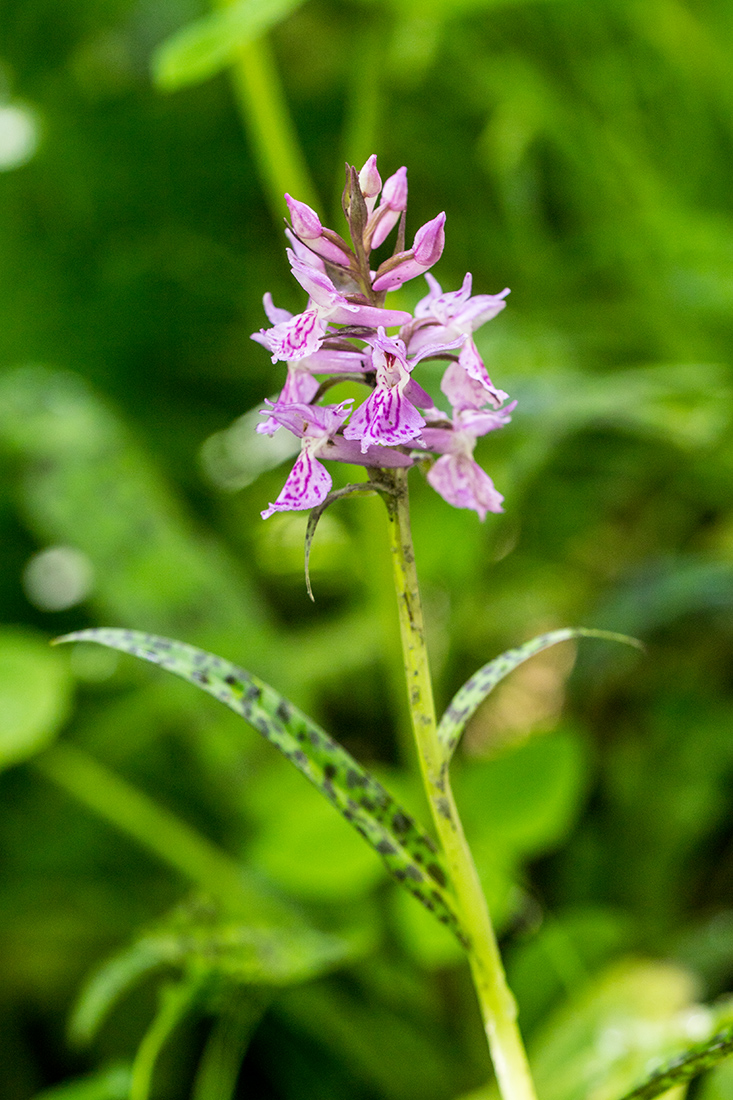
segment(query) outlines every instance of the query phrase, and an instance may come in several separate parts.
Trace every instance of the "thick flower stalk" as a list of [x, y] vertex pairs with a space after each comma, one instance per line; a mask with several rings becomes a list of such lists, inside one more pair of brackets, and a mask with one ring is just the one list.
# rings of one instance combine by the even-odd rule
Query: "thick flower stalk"
[[[348, 167], [343, 203], [351, 242], [323, 226], [315, 210], [286, 195], [290, 217], [288, 257], [294, 277], [309, 296], [305, 311], [294, 316], [276, 307], [266, 294], [264, 307], [271, 325], [252, 336], [270, 352], [273, 363], [285, 361], [287, 373], [278, 401], [268, 402], [258, 431], [269, 435], [283, 427], [301, 440], [301, 451], [278, 497], [261, 514], [316, 508], [328, 503], [333, 480], [324, 463], [333, 460], [366, 466], [372, 486], [384, 496], [387, 508], [410, 711], [423, 782], [449, 871], [497, 1079], [504, 1100], [535, 1100], [532, 1081], [485, 900], [451, 792], [448, 760], [438, 738], [409, 520], [407, 478], [410, 466], [419, 465], [433, 488], [452, 506], [474, 510], [482, 521], [489, 512], [501, 512], [503, 498], [473, 456], [477, 439], [507, 424], [516, 403], [493, 384], [474, 341], [473, 332], [504, 309], [507, 289], [496, 295], [473, 295], [470, 273], [459, 290], [445, 293], [429, 272], [443, 252], [445, 214], [439, 214], [417, 230], [411, 248], [405, 249], [407, 170], [402, 167], [382, 185], [374, 155], [359, 171]], [[385, 308], [385, 293], [424, 273], [429, 290], [413, 313]], [[416, 377], [421, 363], [431, 358], [446, 362], [440, 389], [452, 408], [449, 415], [440, 409]], [[323, 398], [334, 384], [347, 378], [366, 387], [365, 400], [352, 408], [352, 400], [330, 405]], [[396, 230], [393, 253], [377, 265], [371, 254]]]

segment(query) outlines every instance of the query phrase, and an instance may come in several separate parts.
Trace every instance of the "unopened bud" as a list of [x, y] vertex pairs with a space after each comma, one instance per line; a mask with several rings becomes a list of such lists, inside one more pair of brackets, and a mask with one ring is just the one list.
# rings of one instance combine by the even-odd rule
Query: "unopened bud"
[[372, 289], [378, 292], [392, 290], [427, 270], [441, 257], [445, 241], [444, 229], [445, 213], [441, 213], [417, 231], [412, 249], [392, 257], [379, 267], [377, 276], [372, 285]]
[[375, 200], [382, 187], [382, 181], [376, 166], [377, 162], [377, 158], [374, 153], [366, 162], [359, 173], [359, 187], [365, 199], [371, 199]]
[[407, 182], [407, 169], [403, 166], [385, 181], [382, 192], [381, 205], [388, 205], [391, 209], [402, 212], [406, 207], [408, 191]]
[[296, 235], [304, 240], [311, 240], [319, 238], [322, 234], [323, 228], [317, 213], [306, 204], [293, 198], [286, 193], [285, 198], [290, 213], [293, 229]]
[[443, 212], [417, 230], [413, 245], [413, 255], [415, 260], [426, 269], [436, 263], [442, 254], [445, 242], [444, 224], [447, 216]]

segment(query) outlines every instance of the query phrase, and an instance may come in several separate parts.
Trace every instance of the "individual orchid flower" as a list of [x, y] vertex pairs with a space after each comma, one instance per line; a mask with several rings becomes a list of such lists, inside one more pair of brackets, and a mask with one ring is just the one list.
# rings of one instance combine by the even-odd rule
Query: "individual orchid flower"
[[353, 398], [336, 405], [316, 406], [303, 403], [292, 404], [265, 402], [270, 407], [261, 413], [289, 430], [301, 439], [301, 451], [276, 501], [261, 513], [263, 520], [278, 511], [305, 510], [323, 503], [331, 488], [332, 479], [320, 458], [378, 468], [410, 467], [414, 461], [412, 455], [380, 446], [370, 446], [364, 453], [355, 441], [345, 439], [339, 430], [349, 414]]
[[440, 456], [427, 473], [427, 480], [446, 501], [456, 507], [468, 508], [477, 512], [483, 522], [488, 511], [501, 513], [503, 497], [495, 488], [491, 479], [474, 460], [473, 453], [478, 438], [507, 424], [516, 405], [516, 401], [503, 408], [482, 409], [486, 402], [486, 392], [481, 384], [468, 378], [459, 363], [450, 363], [440, 386], [453, 405], [452, 427], [426, 427], [421, 433], [419, 443]]
[[288, 404], [272, 404], [267, 415], [286, 427], [302, 440], [300, 454], [275, 502], [261, 512], [263, 519], [269, 518], [274, 512], [280, 511], [309, 509], [323, 502], [331, 489], [332, 478], [319, 459], [327, 445], [347, 418], [352, 403], [350, 399], [337, 405], [316, 406], [300, 403]]
[[[314, 374], [332, 374], [361, 372], [368, 369], [368, 357], [356, 348], [332, 348], [322, 345], [317, 351], [306, 357], [288, 362], [288, 371], [285, 383], [276, 403], [280, 405], [299, 404], [309, 404], [318, 390], [320, 384]], [[266, 293], [263, 300], [265, 312], [274, 325], [286, 323], [292, 319], [293, 314], [274, 305], [271, 295]], [[271, 415], [265, 422], [257, 425], [256, 431], [260, 434], [273, 435], [280, 425]], [[265, 337], [260, 333], [255, 333], [251, 338], [265, 346], [269, 346]]]
[[379, 325], [390, 327], [404, 324], [412, 318], [405, 311], [387, 310], [364, 303], [352, 302], [340, 294], [327, 274], [302, 261], [292, 250], [287, 249], [288, 256], [294, 276], [310, 297], [310, 304], [307, 310], [260, 332], [261, 342], [272, 352], [272, 362], [295, 360], [309, 356], [318, 351], [326, 335], [329, 323], [375, 327]]
[[344, 431], [345, 438], [360, 440], [363, 453], [372, 444], [391, 446], [403, 445], [415, 439], [426, 422], [416, 406], [432, 407], [432, 399], [410, 375], [420, 358], [446, 349], [444, 344], [425, 349], [421, 355], [408, 360], [403, 341], [398, 337], [387, 337], [381, 326], [376, 336], [365, 338], [372, 348], [372, 368], [376, 373], [376, 387], [364, 403], [356, 410]]
[[439, 260], [443, 250], [445, 241], [444, 226], [446, 214], [443, 212], [417, 230], [411, 250], [393, 255], [379, 267], [372, 285], [373, 290], [378, 292], [392, 290], [418, 275], [423, 274]]
[[431, 292], [418, 303], [415, 309], [415, 320], [400, 332], [410, 352], [414, 354], [425, 344], [441, 338], [447, 339], [460, 337], [464, 339], [459, 361], [469, 377], [482, 384], [487, 393], [487, 398], [498, 408], [508, 396], [493, 386], [471, 334], [505, 308], [505, 299], [509, 292], [508, 288], [496, 295], [471, 295], [472, 277], [470, 273], [465, 276], [461, 290], [443, 293], [441, 286], [429, 272], [425, 277]]

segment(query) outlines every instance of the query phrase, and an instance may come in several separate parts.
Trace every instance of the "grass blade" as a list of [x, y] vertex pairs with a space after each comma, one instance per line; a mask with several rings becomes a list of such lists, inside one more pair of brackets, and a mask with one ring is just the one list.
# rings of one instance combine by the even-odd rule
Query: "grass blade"
[[57, 643], [78, 641], [93, 642], [134, 655], [164, 668], [209, 693], [244, 718], [298, 768], [342, 814], [382, 858], [390, 874], [429, 909], [439, 921], [451, 929], [464, 946], [466, 942], [449, 893], [447, 872], [434, 842], [388, 792], [348, 752], [290, 702], [258, 678], [223, 659], [184, 643], [140, 632], [121, 629], [99, 628], [79, 631], [57, 639]]

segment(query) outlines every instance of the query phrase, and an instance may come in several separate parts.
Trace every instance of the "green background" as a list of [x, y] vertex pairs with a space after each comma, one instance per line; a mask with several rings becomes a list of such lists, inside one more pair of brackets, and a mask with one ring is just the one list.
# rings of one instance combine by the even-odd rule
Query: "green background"
[[[325, 515], [313, 548], [314, 605], [303, 587], [304, 515], [259, 517], [289, 469], [246, 447], [250, 429], [229, 426], [278, 390], [284, 374], [248, 336], [263, 325], [262, 293], [295, 312], [304, 306], [283, 255], [281, 191], [317, 198], [324, 222], [336, 229], [344, 158], [358, 165], [376, 151], [382, 176], [409, 167], [408, 234], [445, 209], [447, 246], [433, 274], [452, 291], [471, 270], [477, 294], [512, 287], [506, 310], [477, 335], [493, 381], [520, 401], [510, 427], [480, 442], [477, 455], [507, 499], [502, 517], [452, 510], [413, 472], [413, 522], [439, 708], [482, 662], [546, 629], [575, 624], [628, 632], [645, 640], [646, 656], [591, 640], [556, 649], [528, 664], [477, 715], [456, 768], [456, 791], [499, 928], [543, 1098], [612, 1100], [644, 1073], [649, 1058], [702, 1036], [685, 1006], [722, 995], [733, 983], [733, 560], [730, 340], [733, 336], [733, 7], [725, 0], [344, 0], [240, 5], [237, 19], [195, 25], [188, 55], [173, 34], [209, 13], [194, 0], [0, 0], [0, 159], [3, 109], [19, 107], [38, 129], [36, 154], [0, 173], [0, 756], [4, 769], [0, 802], [0, 1096], [25, 1100], [68, 1081], [58, 1100], [127, 1096], [127, 1069], [154, 1015], [161, 982], [181, 974], [175, 959], [147, 974], [138, 954], [92, 1041], [67, 1036], [68, 1017], [88, 975], [155, 925], [192, 887], [172, 864], [114, 825], [104, 783], [119, 777], [245, 865], [248, 876], [340, 948], [282, 941], [284, 980], [241, 961], [189, 996], [154, 1073], [153, 1098], [282, 1100], [448, 1100], [480, 1088], [490, 1074], [468, 976], [450, 939], [384, 876], [377, 858], [257, 736], [193, 689], [103, 650], [49, 651], [50, 637], [90, 625], [127, 626], [175, 636], [244, 664], [292, 697], [425, 817], [412, 775], [384, 521], [378, 500], [345, 499]], [[54, 611], [29, 564], [59, 546], [79, 597]], [[267, 113], [280, 86], [301, 151]], [[272, 52], [245, 42], [245, 11], [262, 17]], [[733, 1097], [733, 1079], [721, 1069], [704, 1081], [708, 1098]], [[393, 298], [410, 309], [425, 290], [418, 279]], [[105, 770], [80, 779], [71, 762], [90, 759]], [[84, 756], [54, 757], [56, 733]]]

